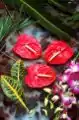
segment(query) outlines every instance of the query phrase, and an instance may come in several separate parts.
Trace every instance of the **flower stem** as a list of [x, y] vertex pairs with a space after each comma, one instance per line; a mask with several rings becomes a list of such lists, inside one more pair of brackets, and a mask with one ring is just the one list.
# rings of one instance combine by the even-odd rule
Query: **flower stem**
[[75, 62], [79, 57], [79, 51], [74, 59]]

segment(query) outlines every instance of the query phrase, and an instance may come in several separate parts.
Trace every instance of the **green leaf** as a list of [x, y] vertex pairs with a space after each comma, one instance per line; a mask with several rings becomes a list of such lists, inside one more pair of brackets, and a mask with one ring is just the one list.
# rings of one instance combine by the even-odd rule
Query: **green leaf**
[[75, 13], [74, 13], [72, 17], [73, 22], [74, 21], [78, 21], [79, 23], [79, 12]]
[[16, 81], [12, 78], [8, 76], [2, 75], [1, 78], [1, 85], [2, 89], [7, 97], [8, 97], [13, 100], [17, 100], [21, 103], [23, 107], [27, 109], [27, 108], [24, 102], [21, 97], [23, 92], [22, 88], [19, 88], [19, 86], [17, 82], [14, 82]]
[[17, 63], [14, 63], [11, 69], [11, 77], [13, 77], [13, 79], [17, 80], [17, 82], [21, 81], [19, 82], [23, 81], [25, 73], [24, 64], [22, 60], [18, 60], [18, 61], [15, 62]]
[[23, 18], [21, 18], [18, 20], [13, 21], [10, 16], [4, 16], [6, 17], [1, 17], [0, 20], [0, 41], [1, 41], [7, 37], [12, 31], [17, 31], [29, 26], [29, 25], [34, 24], [38, 21], [35, 21], [29, 18], [29, 17], [25, 19]]
[[19, 101], [24, 108], [28, 111], [29, 111], [26, 105], [22, 99], [23, 93], [24, 92], [23, 89], [23, 81], [22, 83], [24, 76], [25, 70], [24, 69], [24, 65], [23, 61], [19, 60], [17, 61], [15, 61], [17, 62], [13, 64], [11, 71], [11, 76], [1, 75], [1, 76], [0, 80], [2, 89], [5, 95], [10, 98], [10, 99], [15, 101]]
[[39, 23], [44, 27], [56, 35], [60, 38], [63, 38], [68, 40], [72, 38], [71, 37], [70, 31], [72, 31], [69, 27], [62, 23], [60, 19], [59, 21], [57, 17], [56, 18], [53, 16], [52, 16], [47, 12], [46, 11], [44, 8], [44, 5], [47, 5], [47, 1], [46, 0], [42, 0], [38, 1], [36, 0], [30, 1], [32, 0], [23, 1], [25, 0], [20, 0], [22, 4], [24, 4], [27, 9], [26, 10], [28, 13], [29, 14], [34, 18], [37, 20], [39, 20]]
[[49, 101], [47, 96], [46, 98], [45, 96], [44, 103], [45, 108], [47, 106]]
[[57, 107], [54, 112], [55, 114], [59, 112], [63, 111], [63, 108], [59, 107]]
[[46, 109], [42, 109], [43, 113], [44, 111], [45, 116], [48, 116], [48, 113]]
[[79, 12], [77, 13], [75, 13], [71, 16], [66, 18], [66, 21], [70, 21], [73, 22], [78, 21], [79, 23]]
[[58, 113], [57, 113], [53, 119], [54, 120], [60, 120], [60, 115], [62, 114]]
[[55, 6], [64, 12], [71, 12], [67, 10], [67, 7], [66, 7], [57, 1], [55, 0], [48, 0], [48, 4], [49, 2], [50, 4]]
[[[23, 7], [24, 5], [23, 10], [25, 14], [25, 12], [27, 13], [33, 17], [35, 19], [37, 20], [35, 21], [39, 21], [39, 24], [43, 26], [43, 27], [47, 29], [52, 33], [59, 37], [60, 39], [69, 40], [73, 37], [75, 37], [75, 35], [74, 28], [68, 24], [63, 21], [67, 18], [66, 17], [70, 16], [68, 17], [70, 17], [71, 13], [70, 12], [72, 11], [68, 11], [67, 7], [65, 7], [66, 5], [67, 4], [68, 6], [68, 2], [63, 2], [66, 3], [66, 4], [63, 4], [58, 0], [54, 1], [56, 0], [39, 0], [40, 1], [34, 0], [11, 0], [9, 3], [9, 0], [4, 0], [7, 5], [10, 5], [15, 7], [16, 9], [16, 6], [18, 6], [17, 8], [19, 8], [20, 9], [22, 4]], [[58, 15], [56, 16], [55, 17], [55, 12], [54, 14], [53, 9], [55, 10]], [[52, 11], [50, 14], [49, 9], [50, 11], [49, 7], [53, 8], [52, 9], [51, 11]], [[58, 9], [55, 9], [54, 7], [55, 5]], [[62, 10], [62, 12], [58, 11], [59, 9]], [[49, 4], [50, 2], [51, 1], [52, 4]], [[63, 13], [65, 12], [67, 11], [67, 13]], [[63, 16], [64, 15], [66, 16]]]
[[35, 21], [31, 19], [29, 17], [23, 20], [19, 23], [18, 24], [16, 29], [17, 31], [29, 26], [30, 25], [34, 24], [38, 21]]
[[53, 109], [54, 108], [54, 104], [50, 101], [50, 109]]
[[15, 8], [15, 5], [17, 9], [18, 7], [16, 6], [20, 5], [20, 4], [19, 0], [4, 0], [5, 4], [7, 4]]
[[38, 22], [31, 19], [29, 17], [25, 19], [25, 18], [20, 19], [22, 18], [19, 19], [21, 20], [18, 20], [14, 21], [13, 25], [11, 27], [11, 31], [9, 32], [15, 31], [19, 31], [26, 27], [27, 27], [33, 24], [37, 23]]
[[8, 16], [0, 18], [0, 40], [1, 42], [3, 38], [6, 37], [11, 30], [12, 24], [11, 18]]

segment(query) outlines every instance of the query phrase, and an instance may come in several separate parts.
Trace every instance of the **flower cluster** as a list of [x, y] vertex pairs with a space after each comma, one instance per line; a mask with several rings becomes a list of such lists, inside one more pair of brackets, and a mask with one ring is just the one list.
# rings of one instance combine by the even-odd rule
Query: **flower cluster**
[[72, 62], [68, 65], [68, 69], [65, 70], [63, 76], [62, 74], [61, 81], [62, 83], [66, 82], [68, 85], [70, 89], [70, 91], [74, 94], [79, 94], [79, 63], [74, 61], [70, 61]]
[[[54, 40], [56, 41], [54, 41], [50, 44], [48, 46], [44, 52], [43, 52], [42, 51], [42, 49], [41, 45], [37, 40], [35, 37], [25, 34], [20, 34], [22, 35], [18, 36], [17, 42], [13, 48], [14, 53], [15, 53], [21, 57], [21, 58], [33, 60], [33, 59], [37, 59], [37, 58], [41, 57], [48, 63], [51, 64], [63, 64], [67, 62], [73, 55], [74, 54], [73, 50], [68, 44], [63, 41]], [[54, 82], [56, 78], [56, 74], [54, 69], [49, 66], [45, 64], [35, 64], [31, 66], [30, 65], [27, 71], [28, 71], [28, 74], [25, 79], [25, 83], [30, 87], [35, 88], [39, 88], [44, 87], [49, 85]], [[44, 54], [43, 55], [43, 57], [42, 57], [42, 53]]]
[[72, 119], [68, 117], [68, 111], [71, 107], [72, 108], [73, 105], [77, 105], [76, 106], [78, 105], [78, 100], [77, 96], [79, 95], [79, 63], [74, 61], [72, 61], [66, 66], [66, 70], [62, 73], [64, 74], [58, 75], [58, 84], [57, 81], [55, 85], [53, 85], [53, 93], [54, 97], [53, 98], [57, 95], [59, 99], [54, 99], [55, 102], [59, 100], [60, 100], [59, 106], [62, 106], [59, 108], [63, 108], [63, 113], [61, 114], [61, 118], [68, 119], [66, 120], [70, 120]]
[[[45, 90], [46, 92], [46, 90], [52, 93], [52, 95], [52, 97], [50, 101], [48, 95], [45, 99], [45, 106], [49, 105], [48, 104], [48, 102], [51, 106], [51, 110], [53, 107], [52, 103], [51, 101], [55, 102], [54, 103], [58, 102], [58, 108], [55, 110], [58, 111], [61, 113], [59, 118], [62, 119], [72, 120], [71, 119], [67, 113], [68, 113], [68, 109], [72, 107], [75, 104], [77, 104], [77, 100], [75, 96], [75, 95], [79, 94], [79, 63], [75, 63], [75, 61], [73, 61], [68, 65], [67, 66], [65, 71], [63, 71], [63, 74], [59, 75], [55, 72], [54, 68], [50, 67], [49, 65], [57, 65], [64, 64], [73, 56], [74, 52], [73, 50], [68, 44], [61, 40], [61, 41], [56, 40], [49, 44], [45, 50], [45, 51], [42, 52], [42, 48], [40, 43], [32, 36], [30, 36], [26, 34], [23, 34], [19, 36], [17, 42], [13, 48], [14, 53], [15, 53], [21, 57], [22, 58], [32, 60], [40, 58], [40, 57], [44, 59], [45, 62], [45, 64], [33, 64], [27, 68], [26, 69], [28, 74], [25, 77], [25, 84], [28, 85], [29, 88], [41, 88]], [[52, 88], [52, 92], [51, 91], [51, 90], [48, 86], [48, 90], [44, 88], [47, 86], [51, 85], [53, 82]], [[44, 109], [45, 113], [47, 112]], [[46, 63], [48, 63], [48, 65], [47, 65]]]

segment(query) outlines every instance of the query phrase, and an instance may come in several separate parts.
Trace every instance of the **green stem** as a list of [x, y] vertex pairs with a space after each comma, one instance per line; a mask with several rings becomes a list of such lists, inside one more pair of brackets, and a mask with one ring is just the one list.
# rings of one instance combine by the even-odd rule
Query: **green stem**
[[79, 51], [78, 53], [74, 59], [75, 62], [79, 57]]
[[21, 17], [22, 13], [24, 5], [25, 4], [21, 4], [20, 13], [19, 15], [21, 19]]

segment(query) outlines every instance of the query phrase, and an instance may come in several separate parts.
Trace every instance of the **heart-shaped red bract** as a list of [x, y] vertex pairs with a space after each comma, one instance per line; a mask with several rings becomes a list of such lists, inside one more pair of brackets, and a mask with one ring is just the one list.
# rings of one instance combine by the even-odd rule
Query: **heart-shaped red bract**
[[18, 55], [23, 58], [28, 59], [35, 59], [40, 57], [42, 52], [42, 49], [40, 44], [39, 43], [36, 39], [36, 38], [33, 37], [33, 36], [25, 34], [20, 34], [22, 35], [19, 35], [17, 39], [18, 39], [18, 40], [14, 47], [13, 46], [13, 51]]
[[74, 53], [72, 48], [66, 43], [63, 41], [56, 41], [58, 40], [54, 41], [50, 44], [48, 46], [44, 54], [44, 57], [47, 62], [51, 64], [64, 64], [72, 57]]
[[56, 74], [54, 70], [55, 69], [53, 69], [50, 67], [44, 64], [34, 64], [30, 66], [27, 71], [28, 71], [28, 75], [26, 75], [25, 80], [25, 85], [26, 83], [29, 87], [34, 88], [41, 88], [49, 85], [54, 82], [56, 78]]

